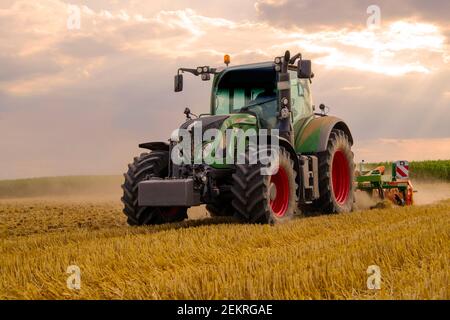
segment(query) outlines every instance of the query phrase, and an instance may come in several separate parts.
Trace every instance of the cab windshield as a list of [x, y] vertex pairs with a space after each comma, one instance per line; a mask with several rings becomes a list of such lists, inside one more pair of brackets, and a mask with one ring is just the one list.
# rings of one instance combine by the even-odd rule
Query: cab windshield
[[277, 104], [276, 81], [276, 74], [272, 66], [271, 67], [257, 68], [249, 70], [232, 70], [227, 72], [218, 80], [213, 93], [213, 114], [219, 115], [242, 112], [247, 112], [255, 114], [260, 122], [260, 126], [264, 128], [275, 128], [277, 123], [277, 115], [278, 111]]

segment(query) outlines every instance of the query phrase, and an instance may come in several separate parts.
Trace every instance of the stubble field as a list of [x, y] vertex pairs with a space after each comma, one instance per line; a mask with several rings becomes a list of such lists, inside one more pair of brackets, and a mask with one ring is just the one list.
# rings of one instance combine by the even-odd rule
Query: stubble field
[[[432, 204], [359, 211], [347, 214], [300, 218], [290, 223], [275, 226], [241, 225], [226, 219], [210, 219], [202, 208], [190, 212], [191, 217], [196, 218], [179, 224], [134, 228], [127, 226], [117, 197], [82, 197], [76, 198], [57, 197], [51, 198], [0, 199], [0, 299], [322, 299], [450, 299], [450, 200], [439, 201]], [[381, 273], [381, 290], [367, 289], [367, 270], [370, 265], [379, 265]], [[77, 265], [81, 271], [81, 290], [72, 290], [67, 288], [67, 267]]]

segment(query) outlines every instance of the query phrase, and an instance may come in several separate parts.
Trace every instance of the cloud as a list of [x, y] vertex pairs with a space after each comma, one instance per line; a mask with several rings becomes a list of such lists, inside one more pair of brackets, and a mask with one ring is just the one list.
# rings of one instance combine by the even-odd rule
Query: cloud
[[[417, 138], [437, 138], [450, 137], [450, 115], [449, 111], [450, 101], [443, 94], [447, 89], [450, 78], [450, 70], [444, 70], [430, 74], [421, 75], [411, 74], [399, 77], [387, 77], [381, 74], [362, 73], [355, 70], [332, 70], [316, 67], [316, 76], [312, 84], [316, 106], [323, 103], [331, 108], [330, 114], [336, 115], [347, 121], [357, 139], [364, 140], [382, 138], [400, 139]], [[358, 90], [342, 90], [342, 88], [357, 88], [363, 86]]]
[[[196, 114], [209, 112], [210, 84], [189, 76], [185, 77], [185, 92], [173, 94], [173, 76], [179, 66], [220, 65], [224, 53], [231, 54], [232, 64], [271, 60], [285, 50], [302, 51], [305, 57], [313, 59], [315, 77], [313, 84], [316, 106], [322, 102], [330, 106], [332, 114], [343, 118], [348, 122], [357, 141], [371, 141], [377, 139], [438, 139], [449, 137], [450, 103], [448, 92], [450, 55], [445, 39], [446, 30], [437, 21], [394, 20], [386, 22], [380, 29], [352, 28], [339, 24], [322, 29], [311, 29], [295, 26], [288, 30], [270, 20], [240, 19], [233, 17], [233, 10], [238, 11], [240, 1], [231, 1], [229, 7], [221, 2], [215, 2], [225, 13], [202, 1], [194, 2], [198, 7], [190, 9], [182, 2], [169, 4], [132, 1], [128, 2], [91, 1], [88, 8], [82, 1], [73, 1], [81, 7], [81, 30], [67, 30], [68, 4], [57, 0], [44, 0], [39, 2], [17, 1], [0, 5], [0, 145], [1, 153], [0, 166], [9, 170], [0, 172], [0, 178], [37, 175], [92, 173], [119, 173], [136, 151], [136, 143], [154, 140], [164, 141], [184, 119], [182, 111], [187, 105]], [[289, 10], [289, 1], [278, 2], [279, 10]], [[251, 2], [240, 5], [248, 9]]]
[[279, 27], [289, 28], [293, 26], [308, 30], [313, 30], [319, 28], [326, 28], [361, 27], [365, 26], [368, 18], [367, 8], [371, 5], [376, 5], [380, 7], [382, 22], [391, 22], [395, 20], [403, 20], [409, 18], [421, 21], [433, 21], [448, 25], [448, 13], [450, 10], [450, 3], [445, 0], [431, 0], [427, 1], [417, 0], [399, 0], [395, 1], [381, 0], [374, 1], [370, 0], [348, 0], [344, 1], [322, 0], [320, 2], [311, 0], [257, 0], [255, 6], [259, 18]]
[[49, 74], [53, 74], [61, 71], [61, 67], [56, 63], [53, 60], [49, 59], [47, 54], [44, 55], [40, 54], [35, 55], [26, 59], [22, 59], [22, 58], [15, 55], [0, 53], [0, 66], [2, 66], [0, 74], [0, 82], [5, 81], [14, 81], [20, 79], [32, 77], [36, 77], [42, 75]]
[[298, 47], [316, 55], [315, 63], [334, 68], [349, 68], [358, 70], [395, 76], [410, 73], [427, 73], [449, 63], [444, 59], [448, 53], [448, 48], [445, 44], [445, 37], [440, 33], [438, 28], [431, 24], [415, 23], [400, 21], [396, 21], [382, 28], [375, 30], [364, 29], [356, 30], [340, 29], [332, 31], [328, 30], [311, 33], [306, 33], [302, 31], [289, 33], [285, 36], [286, 40], [277, 47]]
[[113, 43], [107, 43], [92, 37], [86, 36], [75, 36], [63, 40], [57, 44], [56, 49], [58, 49], [61, 54], [75, 58], [82, 59], [100, 57], [114, 54], [117, 48], [115, 48]]
[[[240, 63], [250, 61], [256, 58], [271, 59], [287, 48], [302, 51], [313, 58], [315, 63], [332, 68], [347, 68], [374, 73], [397, 75], [412, 73], [429, 73], [449, 63], [445, 38], [433, 24], [396, 21], [379, 30], [359, 30], [337, 29], [307, 33], [299, 28], [288, 32], [265, 23], [245, 21], [238, 22], [218, 17], [203, 16], [191, 9], [170, 11], [162, 10], [149, 18], [123, 9], [112, 11], [102, 9], [94, 10], [86, 6], [81, 7], [81, 30], [68, 30], [65, 25], [69, 16], [68, 6], [61, 1], [47, 0], [38, 4], [25, 1], [17, 1], [8, 9], [0, 9], [0, 16], [6, 21], [5, 30], [12, 30], [3, 46], [4, 52], [8, 52], [22, 67], [8, 70], [2, 77], [11, 82], [0, 84], [0, 90], [19, 95], [39, 93], [58, 88], [67, 83], [83, 81], [101, 68], [108, 68], [108, 58], [120, 54], [135, 56], [155, 55], [167, 59], [203, 56], [206, 62], [219, 60], [224, 53], [232, 53], [234, 63]], [[35, 65], [52, 65], [59, 73], [38, 74]], [[56, 17], [49, 22], [46, 16]], [[28, 78], [22, 79], [24, 74], [29, 74]], [[276, 4], [282, 6], [288, 3]]]

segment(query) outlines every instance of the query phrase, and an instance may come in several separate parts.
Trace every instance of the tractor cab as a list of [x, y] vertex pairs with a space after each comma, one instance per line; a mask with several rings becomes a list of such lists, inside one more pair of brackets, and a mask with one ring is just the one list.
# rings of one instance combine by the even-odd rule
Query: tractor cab
[[314, 118], [310, 85], [311, 79], [314, 75], [311, 70], [311, 61], [302, 59], [301, 53], [291, 57], [288, 50], [283, 57], [276, 57], [273, 62], [267, 62], [228, 67], [229, 62], [229, 56], [225, 56], [226, 68], [214, 68], [207, 66], [200, 66], [194, 69], [180, 68], [175, 78], [175, 92], [183, 91], [183, 73], [187, 72], [200, 77], [204, 81], [210, 80], [213, 74], [214, 80], [212, 88], [210, 115], [212, 116], [242, 113], [250, 114], [256, 117], [258, 127], [262, 129], [278, 129], [282, 138], [294, 143], [294, 124], [303, 118]]
[[[275, 129], [279, 127], [281, 105], [280, 94], [277, 84], [278, 80], [277, 78], [276, 65], [271, 62], [245, 65], [227, 68], [215, 75], [212, 88], [211, 103], [211, 115], [222, 115], [236, 113], [246, 113], [253, 114], [258, 120], [258, 124], [260, 128], [269, 129]], [[297, 68], [292, 65], [289, 69], [289, 84], [291, 100], [291, 114], [290, 118], [293, 123], [301, 118], [313, 116], [313, 112], [310, 85], [309, 79], [299, 79], [297, 75]]]

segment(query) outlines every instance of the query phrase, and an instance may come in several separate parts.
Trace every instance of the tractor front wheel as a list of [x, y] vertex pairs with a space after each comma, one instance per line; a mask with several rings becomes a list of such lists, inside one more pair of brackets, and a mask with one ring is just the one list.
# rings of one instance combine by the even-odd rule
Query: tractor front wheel
[[187, 208], [183, 207], [144, 207], [138, 205], [138, 183], [151, 177], [156, 177], [161, 178], [166, 177], [168, 173], [169, 153], [166, 151], [154, 151], [149, 153], [142, 153], [139, 157], [135, 157], [133, 163], [128, 165], [128, 171], [124, 174], [125, 180], [122, 186], [123, 194], [122, 201], [124, 205], [123, 213], [127, 216], [127, 221], [129, 225], [143, 225], [158, 224], [181, 221], [187, 218]]
[[296, 177], [297, 173], [294, 168], [294, 164], [288, 152], [280, 147], [278, 162], [278, 170], [271, 175], [263, 175], [261, 171], [264, 166], [260, 164], [250, 164], [236, 165], [236, 171], [233, 175], [233, 185], [231, 189], [233, 196], [232, 205], [235, 211], [235, 216], [242, 221], [253, 223], [268, 223], [272, 224], [284, 221], [289, 220], [293, 217], [297, 206], [297, 190]]

